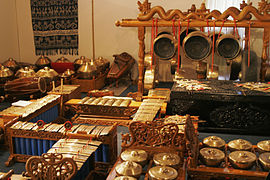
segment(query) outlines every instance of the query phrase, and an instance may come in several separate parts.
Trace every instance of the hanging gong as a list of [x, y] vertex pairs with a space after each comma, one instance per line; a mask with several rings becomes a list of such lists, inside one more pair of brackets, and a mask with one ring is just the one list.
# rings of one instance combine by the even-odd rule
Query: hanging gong
[[154, 43], [154, 52], [160, 59], [165, 60], [170, 60], [175, 54], [177, 47], [177, 42], [174, 36], [171, 34], [167, 32], [162, 32], [158, 34], [153, 43]]
[[216, 42], [216, 48], [218, 55], [224, 58], [229, 60], [233, 59], [237, 57], [240, 51], [240, 43], [237, 38], [233, 35], [229, 34], [224, 34], [226, 35], [222, 35]]
[[185, 54], [189, 59], [197, 61], [202, 60], [206, 58], [210, 55], [212, 47], [211, 41], [210, 38], [205, 35], [206, 34], [200, 31], [196, 31], [188, 34], [183, 41], [183, 50]]
[[186, 36], [190, 33], [192, 32], [199, 31], [199, 29], [197, 28], [190, 27], [192, 28], [187, 28], [189, 29], [185, 28], [183, 29], [180, 34], [180, 45], [182, 46], [183, 45], [183, 41]]

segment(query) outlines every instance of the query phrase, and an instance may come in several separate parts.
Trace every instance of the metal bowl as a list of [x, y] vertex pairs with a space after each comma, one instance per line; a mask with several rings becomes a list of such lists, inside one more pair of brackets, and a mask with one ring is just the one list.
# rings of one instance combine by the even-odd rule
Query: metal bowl
[[217, 148], [220, 149], [224, 149], [226, 142], [221, 138], [217, 136], [210, 136], [203, 139], [203, 145], [205, 145], [207, 147]]
[[180, 162], [180, 158], [177, 154], [173, 153], [156, 153], [158, 154], [154, 154], [153, 160], [156, 165], [163, 166], [177, 166]]
[[14, 73], [19, 69], [19, 65], [18, 65], [17, 61], [12, 58], [9, 58], [9, 59], [5, 61], [2, 65], [8, 68], [14, 72]]
[[210, 166], [219, 166], [222, 161], [224, 161], [225, 157], [225, 153], [222, 151], [218, 149], [214, 148], [204, 148], [200, 150], [200, 156], [201, 160], [205, 165]]
[[13, 75], [13, 71], [12, 71], [8, 68], [1, 65], [0, 68], [0, 84], [4, 84], [6, 81], [11, 80], [12, 80], [14, 76]]
[[255, 162], [257, 157], [256, 156], [254, 153], [247, 151], [235, 151], [229, 154], [229, 160], [233, 167], [241, 169], [249, 169], [253, 166]]
[[174, 168], [166, 166], [155, 166], [150, 169], [148, 173], [149, 173], [149, 176], [150, 180], [173, 180], [177, 178], [178, 174], [178, 173]]
[[66, 58], [63, 56], [59, 58], [54, 62], [59, 63], [69, 63], [70, 61]]
[[38, 68], [39, 69], [43, 69], [45, 67], [50, 67], [51, 61], [49, 58], [43, 55], [39, 57], [35, 63], [35, 64]]
[[82, 79], [91, 79], [97, 75], [97, 68], [92, 59], [90, 62], [86, 62], [82, 65], [79, 68], [77, 72], [78, 73], [78, 77]]
[[250, 151], [252, 149], [252, 145], [249, 141], [241, 139], [235, 139], [237, 140], [233, 140], [228, 143], [228, 147], [231, 152], [234, 151]]
[[120, 176], [118, 177], [117, 177], [113, 180], [136, 180], [136, 178], [128, 176]]
[[86, 62], [90, 62], [90, 59], [89, 59], [84, 56], [79, 57], [81, 58], [75, 59], [74, 63], [74, 67], [76, 71], [78, 70], [80, 66], [84, 64]]
[[128, 161], [124, 162], [121, 162], [123, 163], [117, 165], [115, 169], [117, 174], [120, 176], [126, 176], [139, 177], [142, 172], [142, 166], [139, 164], [134, 162]]
[[45, 68], [41, 69], [36, 73], [38, 77], [42, 77], [51, 79], [51, 80], [55, 79], [58, 75], [58, 74], [55, 70], [48, 67], [43, 67]]
[[265, 141], [261, 141], [257, 143], [257, 148], [260, 154], [261, 153], [266, 152], [270, 152], [270, 140], [263, 140]]
[[138, 163], [142, 165], [143, 167], [146, 164], [148, 155], [147, 155], [146, 151], [139, 149], [128, 149], [124, 151], [123, 151], [120, 156], [123, 161], [130, 161]]
[[36, 75], [35, 71], [32, 69], [26, 66], [26, 67], [20, 69], [16, 72], [15, 77], [19, 78], [24, 77], [35, 77]]
[[259, 159], [259, 161], [262, 166], [264, 170], [269, 171], [270, 169], [270, 153], [269, 152], [265, 152], [265, 153], [260, 154]]

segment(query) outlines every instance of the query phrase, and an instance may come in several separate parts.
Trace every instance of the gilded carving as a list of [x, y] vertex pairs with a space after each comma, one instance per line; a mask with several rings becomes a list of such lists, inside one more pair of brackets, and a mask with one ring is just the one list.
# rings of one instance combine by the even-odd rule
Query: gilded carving
[[36, 180], [37, 179], [46, 179], [50, 180], [57, 179], [70, 179], [76, 175], [77, 171], [77, 166], [75, 162], [72, 158], [63, 158], [62, 154], [52, 153], [46, 153], [41, 156], [34, 156], [30, 158], [29, 159], [26, 163], [26, 169], [27, 173], [31, 178], [32, 179]]
[[153, 18], [156, 13], [160, 18], [161, 19], [169, 21], [177, 18], [183, 20], [191, 19], [202, 20], [214, 18], [216, 20], [225, 20], [229, 17], [231, 16], [232, 17], [236, 20], [241, 21], [246, 19], [250, 19], [252, 13], [258, 20], [263, 21], [270, 21], [270, 15], [268, 14], [269, 10], [269, 4], [264, 3], [266, 2], [260, 2], [262, 3], [260, 7], [261, 10], [259, 11], [254, 7], [250, 4], [245, 6], [242, 11], [234, 7], [231, 7], [222, 13], [218, 10], [214, 10], [209, 13], [206, 13], [204, 17], [200, 14], [204, 11], [206, 11], [204, 6], [200, 7], [203, 9], [199, 10], [194, 10], [187, 14], [178, 9], [173, 9], [166, 12], [161, 6], [156, 6], [152, 8], [151, 9], [147, 14], [139, 15], [137, 19], [141, 21], [145, 21], [149, 20]]

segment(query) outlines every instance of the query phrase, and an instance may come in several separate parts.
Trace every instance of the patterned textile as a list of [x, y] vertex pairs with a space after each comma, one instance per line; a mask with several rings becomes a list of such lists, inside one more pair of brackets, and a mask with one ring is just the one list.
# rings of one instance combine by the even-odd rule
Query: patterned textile
[[33, 26], [34, 37], [35, 51], [36, 55], [40, 55], [73, 54], [78, 54], [78, 0], [31, 0], [32, 28]]

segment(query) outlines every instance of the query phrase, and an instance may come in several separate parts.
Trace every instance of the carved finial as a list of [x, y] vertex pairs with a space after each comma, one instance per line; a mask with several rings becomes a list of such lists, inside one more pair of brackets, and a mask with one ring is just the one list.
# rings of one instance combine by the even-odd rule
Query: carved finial
[[196, 8], [195, 4], [192, 4], [191, 8], [189, 10], [188, 8], [188, 13], [193, 12], [197, 11], [196, 10]]
[[258, 9], [260, 13], [267, 14], [270, 12], [270, 3], [268, 3], [268, 2], [264, 0], [260, 0], [262, 1], [258, 3], [258, 7], [260, 7]]
[[241, 4], [240, 5], [240, 9], [243, 10], [243, 8], [247, 6], [247, 2], [246, 4], [245, 0], [243, 0]]
[[196, 12], [202, 14], [207, 13], [205, 12], [210, 13], [210, 10], [208, 9], [206, 9], [206, 7], [205, 3], [202, 3], [200, 9], [197, 9]]
[[142, 4], [139, 0], [137, 3], [139, 7], [139, 9], [141, 13], [141, 15], [147, 14], [151, 8], [151, 3], [148, 3], [148, 0], [145, 0]]

